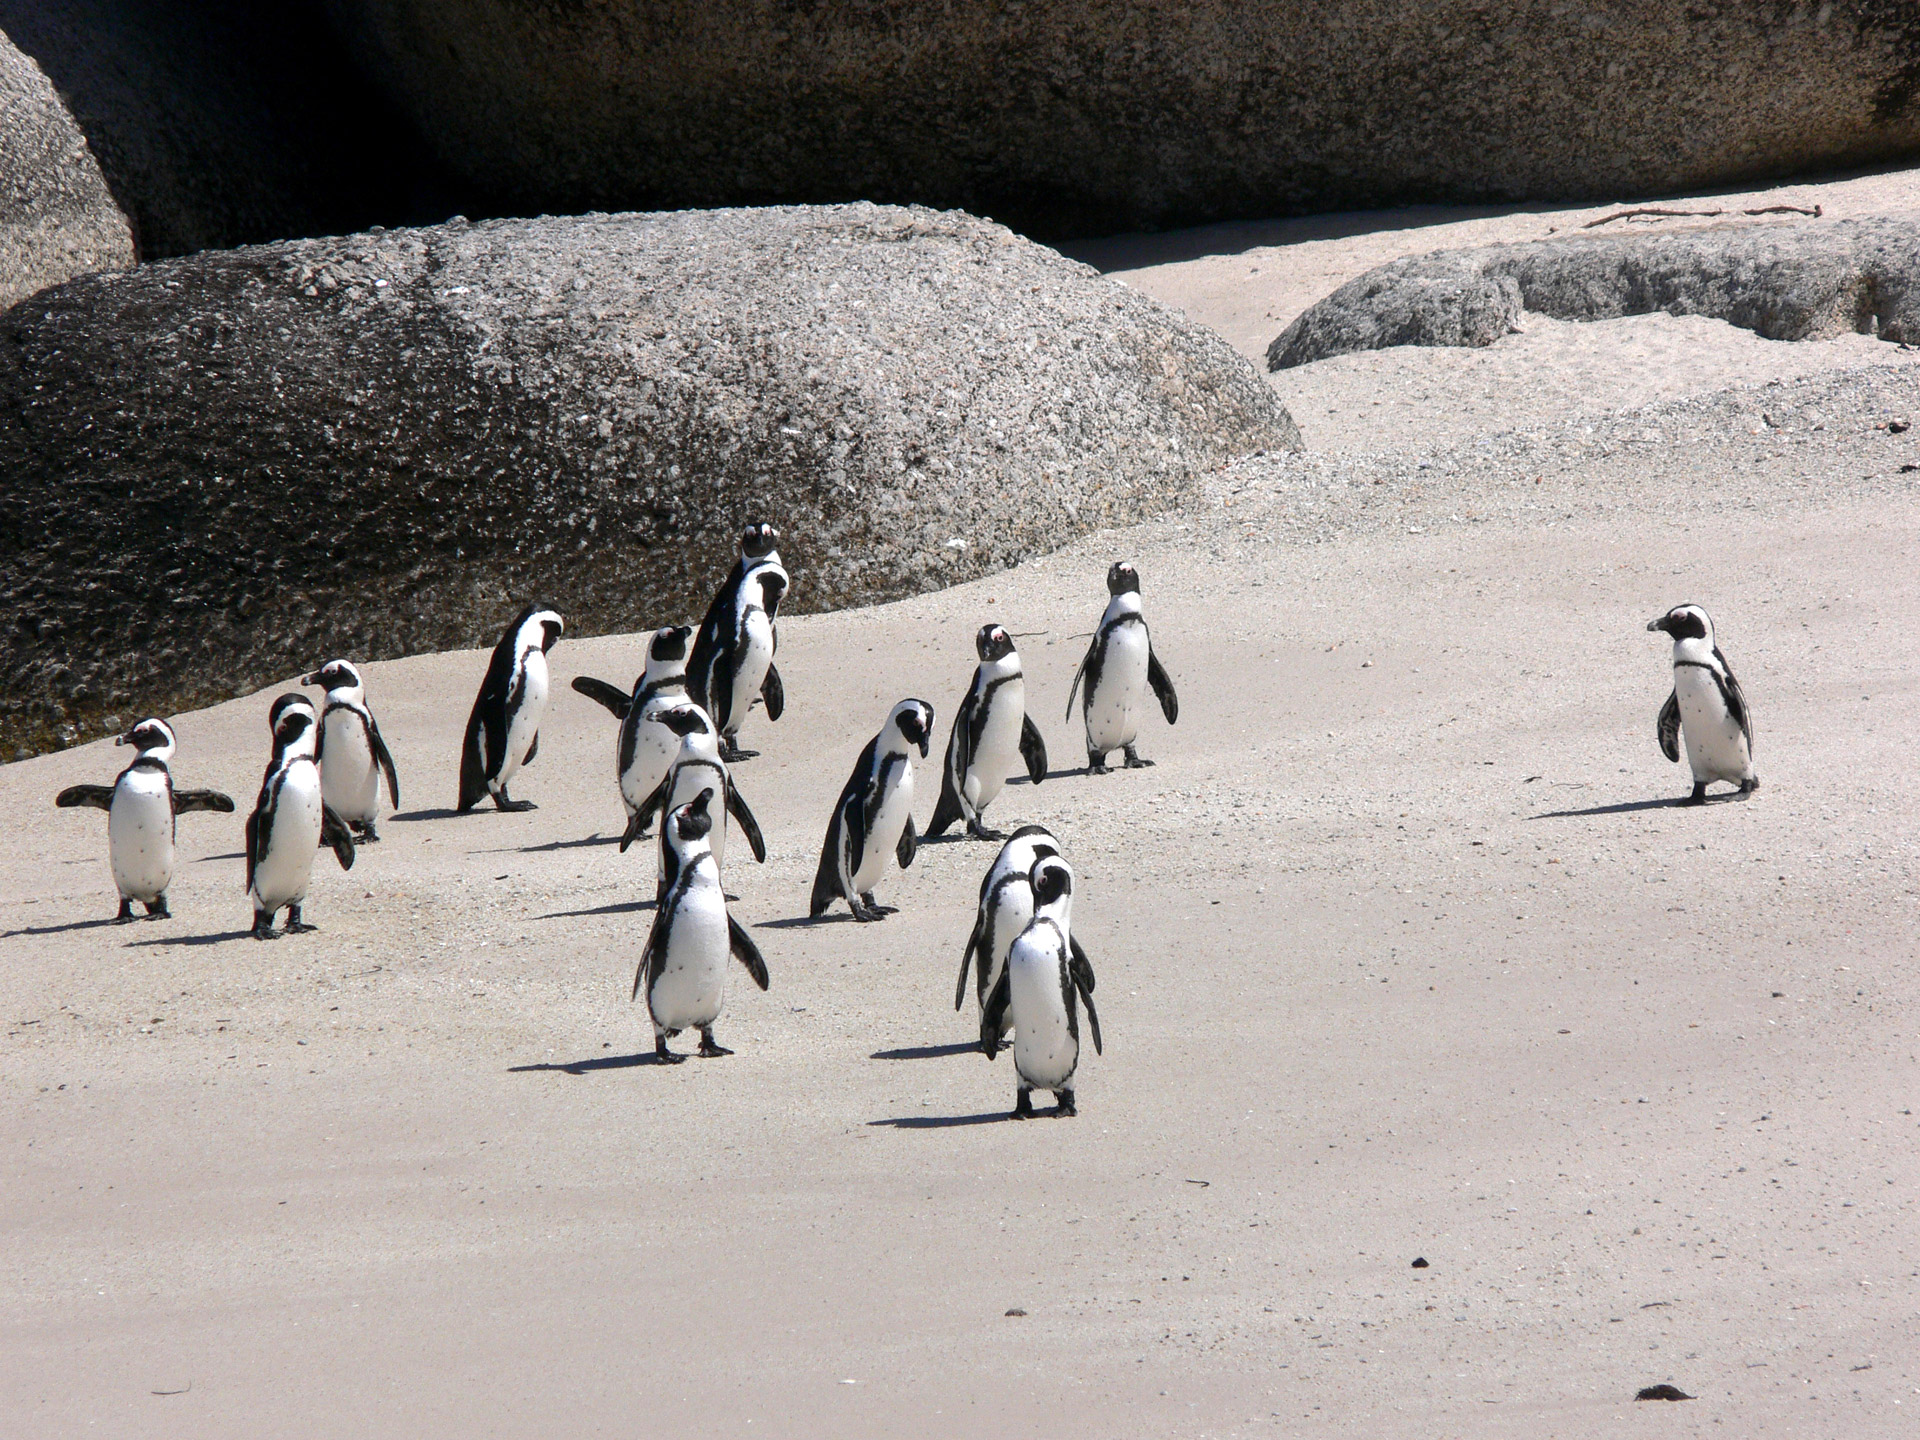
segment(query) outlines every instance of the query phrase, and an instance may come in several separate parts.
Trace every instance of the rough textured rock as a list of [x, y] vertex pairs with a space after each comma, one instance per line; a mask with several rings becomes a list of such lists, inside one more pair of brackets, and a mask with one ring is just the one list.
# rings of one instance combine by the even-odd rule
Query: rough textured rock
[[1268, 369], [1279, 370], [1335, 355], [1399, 345], [1486, 346], [1518, 327], [1523, 309], [1565, 320], [1595, 320], [1658, 312], [1715, 317], [1775, 340], [1818, 339], [1852, 331], [1904, 343], [1920, 342], [1920, 222], [1880, 218], [1846, 221], [1717, 226], [1671, 233], [1597, 235], [1441, 252], [1388, 263], [1354, 279], [1297, 317], [1267, 349]]
[[1920, 13], [1888, 0], [1745, 1], [1682, 6], [1655, 0], [1509, 5], [1474, 0], [1080, 0], [852, 0], [831, 4], [766, 0], [328, 0], [350, 39], [456, 169], [527, 211], [866, 199], [958, 206], [1049, 236], [1413, 201], [1669, 193], [1910, 153], [1920, 144]]
[[360, 73], [322, 14], [325, 0], [0, 0], [0, 29], [49, 76], [84, 133], [145, 259], [204, 249], [444, 217], [464, 206], [459, 200], [440, 201], [437, 173], [412, 127]]
[[377, 658], [489, 642], [519, 603], [536, 598], [564, 612], [572, 635], [697, 617], [753, 514], [780, 525], [797, 609], [828, 608], [939, 587], [1178, 502], [1209, 468], [1243, 452], [1299, 443], [1291, 419], [1255, 369], [1216, 336], [1091, 269], [971, 216], [865, 205], [460, 224], [210, 253], [56, 287], [0, 317], [0, 478], [18, 523], [0, 531], [0, 589], [10, 626], [0, 640], [0, 754], [102, 730], [106, 718], [215, 700], [339, 654]]
[[0, 311], [26, 295], [81, 273], [127, 267], [135, 262], [128, 220], [119, 212], [83, 136], [38, 67], [0, 34]]

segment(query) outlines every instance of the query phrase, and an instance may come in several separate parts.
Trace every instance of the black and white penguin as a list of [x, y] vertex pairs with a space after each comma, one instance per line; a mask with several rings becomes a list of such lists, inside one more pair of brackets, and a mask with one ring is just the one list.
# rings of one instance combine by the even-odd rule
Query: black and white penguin
[[1053, 1091], [1060, 1117], [1076, 1115], [1073, 1080], [1080, 1056], [1077, 1001], [1084, 1001], [1096, 1053], [1102, 1053], [1101, 1031], [1093, 1002], [1094, 978], [1090, 963], [1071, 945], [1072, 870], [1060, 856], [1045, 856], [1036, 862], [1031, 878], [1035, 916], [1009, 949], [1007, 970], [1014, 1035], [1012, 1050], [1019, 1083], [1013, 1118], [1032, 1117], [1031, 1091], [1036, 1088]]
[[668, 711], [693, 705], [686, 687], [687, 644], [694, 631], [691, 626], [672, 626], [659, 628], [649, 640], [647, 663], [629, 695], [605, 681], [577, 676], [571, 688], [604, 706], [622, 721], [616, 745], [616, 774], [629, 820], [636, 815], [653, 795], [678, 753], [681, 737], [660, 719]]
[[[716, 867], [723, 865], [727, 830], [725, 817], [730, 815], [740, 827], [757, 862], [765, 863], [765, 843], [756, 819], [738, 791], [720, 754], [716, 729], [701, 707], [691, 704], [659, 713], [660, 723], [678, 738], [676, 757], [654, 793], [630, 819], [619, 846], [623, 853], [641, 833], [654, 813], [668, 814], [695, 798], [705, 788], [722, 797], [722, 816], [716, 817], [708, 842]], [[662, 874], [666, 870], [668, 838], [663, 829], [660, 850]]]
[[169, 763], [176, 749], [174, 733], [164, 721], [149, 717], [115, 742], [136, 747], [136, 758], [118, 776], [114, 785], [75, 785], [60, 791], [55, 800], [57, 808], [92, 807], [109, 812], [109, 863], [121, 898], [117, 919], [121, 923], [133, 922], [132, 902], [141, 901], [150, 920], [171, 918], [167, 895], [173, 872], [177, 813], [199, 811], [234, 812], [233, 799], [215, 790], [176, 790], [172, 784]]
[[548, 700], [549, 676], [546, 655], [564, 632], [562, 617], [555, 612], [530, 606], [509, 624], [495, 648], [467, 725], [462, 752], [458, 809], [464, 813], [490, 793], [500, 811], [524, 811], [536, 808], [533, 802], [510, 800], [507, 786], [521, 767], [534, 761], [538, 747], [538, 732]]
[[1741, 686], [1714, 640], [1712, 620], [1700, 606], [1683, 603], [1647, 625], [1649, 631], [1662, 631], [1672, 636], [1674, 688], [1658, 716], [1657, 729], [1660, 747], [1669, 760], [1678, 763], [1682, 735], [1695, 785], [1685, 804], [1703, 804], [1707, 785], [1716, 779], [1736, 784], [1743, 798], [1758, 789], [1760, 781], [1752, 766], [1752, 725], [1750, 711]]
[[[317, 754], [319, 735], [319, 710], [308, 697], [298, 692], [285, 692], [276, 698], [270, 707], [268, 718], [269, 734], [272, 751], [266, 774], [270, 774], [281, 764], [288, 746], [313, 756]], [[312, 723], [295, 734], [291, 731], [299, 727], [290, 727], [289, 738], [282, 739], [280, 720], [290, 710], [301, 710], [307, 714]]]
[[645, 988], [660, 1061], [677, 1064], [687, 1057], [669, 1051], [667, 1041], [687, 1028], [697, 1028], [701, 1033], [700, 1056], [717, 1057], [733, 1053], [715, 1042], [712, 1029], [724, 1006], [726, 965], [730, 956], [737, 957], [760, 989], [766, 992], [770, 983], [765, 961], [750, 936], [728, 912], [717, 863], [708, 842], [715, 823], [708, 810], [716, 792], [708, 788], [668, 813], [660, 828], [665, 862], [654, 920], [635, 976], [633, 998]]
[[1000, 791], [1018, 756], [1034, 785], [1046, 777], [1048, 760], [1044, 741], [1025, 709], [1022, 664], [1009, 634], [999, 625], [987, 624], [976, 635], [976, 649], [980, 662], [957, 712], [945, 756], [942, 792], [925, 835], [937, 837], [957, 821], [965, 820], [969, 834], [976, 839], [1004, 839], [1003, 833], [984, 828], [979, 816]]
[[379, 840], [375, 827], [380, 775], [385, 774], [391, 808], [399, 808], [396, 766], [366, 700], [364, 683], [356, 667], [346, 660], [335, 660], [302, 680], [303, 685], [324, 687], [326, 694], [317, 732], [316, 757], [321, 767], [323, 800], [353, 831], [358, 843], [371, 843]]
[[764, 701], [769, 719], [778, 720], [784, 711], [784, 690], [773, 659], [777, 645], [777, 609], [790, 584], [777, 550], [778, 532], [770, 523], [754, 522], [744, 528], [740, 558], [715, 596], [698, 631], [687, 669], [688, 689], [694, 701], [707, 711], [720, 730], [720, 755], [730, 763], [759, 753], [738, 748], [735, 739], [756, 697]]
[[[975, 924], [964, 951], [955, 996], [955, 1011], [962, 1009], [969, 967], [973, 968], [981, 1017], [980, 1040], [983, 1053], [992, 1060], [1012, 1023], [1005, 963], [1012, 944], [1033, 919], [1034, 905], [1031, 877], [1034, 866], [1045, 857], [1063, 857], [1059, 840], [1044, 825], [1030, 824], [1017, 828], [1004, 844], [981, 882]], [[1069, 943], [1076, 957], [1084, 960], [1078, 941], [1069, 934]]]
[[311, 705], [284, 707], [275, 734], [276, 765], [269, 770], [246, 828], [247, 889], [254, 908], [253, 937], [260, 940], [277, 939], [272, 920], [282, 906], [287, 910], [286, 934], [310, 931], [316, 928], [302, 921], [302, 912], [317, 848], [323, 844], [331, 848], [343, 869], [351, 869], [355, 856], [354, 840], [346, 824], [323, 802], [320, 771], [305, 733], [316, 727]]
[[1138, 756], [1135, 746], [1150, 687], [1169, 725], [1177, 722], [1178, 702], [1172, 683], [1153, 651], [1141, 604], [1137, 571], [1129, 562], [1114, 562], [1106, 576], [1110, 599], [1070, 689], [1066, 713], [1070, 720], [1075, 698], [1084, 680], [1083, 715], [1090, 774], [1109, 774], [1104, 757], [1117, 747], [1124, 751], [1126, 768], [1142, 768], [1153, 763]]
[[903, 870], [911, 865], [918, 845], [911, 813], [914, 780], [912, 750], [917, 747], [923, 759], [928, 755], [934, 716], [933, 707], [920, 699], [907, 699], [894, 706], [880, 732], [863, 749], [830, 817], [811, 898], [810, 915], [822, 915], [836, 897], [844, 897], [857, 921], [875, 921], [896, 908], [876, 905], [872, 892], [891, 854]]

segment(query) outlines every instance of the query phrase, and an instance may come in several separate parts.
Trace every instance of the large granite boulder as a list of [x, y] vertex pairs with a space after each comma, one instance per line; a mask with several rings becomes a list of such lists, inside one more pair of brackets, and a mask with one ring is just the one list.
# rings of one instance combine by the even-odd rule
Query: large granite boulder
[[1180, 502], [1208, 469], [1244, 452], [1299, 443], [1291, 419], [1254, 368], [1211, 332], [1093, 270], [966, 214], [860, 205], [448, 224], [204, 254], [59, 286], [0, 317], [0, 478], [12, 523], [0, 532], [0, 755], [104, 730], [107, 719], [213, 701], [342, 654], [374, 658], [490, 642], [518, 605], [534, 598], [562, 610], [574, 635], [696, 618], [733, 557], [742, 520], [763, 515], [781, 527], [796, 609], [831, 608], [939, 587]]
[[135, 260], [129, 223], [116, 206], [85, 139], [43, 73], [0, 32], [0, 310], [45, 287], [86, 272], [130, 267]]
[[1355, 278], [1298, 316], [1267, 348], [1268, 369], [1277, 371], [1331, 356], [1399, 345], [1487, 346], [1519, 327], [1523, 310], [1576, 322], [1654, 313], [1710, 316], [1778, 340], [1822, 339], [1853, 331], [1907, 344], [1920, 342], [1920, 220], [1887, 217], [1858, 220], [1714, 226], [1668, 233], [1591, 235], [1445, 251], [1390, 262]]
[[1920, 146], [1920, 23], [1911, 6], [1874, 0], [1734, 0], [1713, 5], [1624, 0], [1506, 5], [1479, 0], [886, 0], [796, 4], [788, 0], [647, 0], [559, 4], [549, 0], [329, 0], [345, 34], [455, 169], [524, 211], [867, 199], [959, 206], [1050, 236], [1407, 201], [1595, 197], [1668, 192], [1909, 154]]

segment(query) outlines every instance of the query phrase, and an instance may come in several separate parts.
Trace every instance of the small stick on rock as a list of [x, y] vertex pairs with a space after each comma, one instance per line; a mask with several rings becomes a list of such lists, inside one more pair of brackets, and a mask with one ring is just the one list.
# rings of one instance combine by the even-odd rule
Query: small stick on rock
[[[1638, 207], [1624, 210], [1583, 223], [1581, 228], [1590, 229], [1618, 220], [1640, 217], [1681, 218], [1709, 218], [1723, 216], [1729, 212], [1722, 209], [1698, 210], [1680, 210], [1651, 207]], [[1810, 208], [1784, 204], [1743, 210], [1741, 214], [1752, 216], [1781, 213], [1797, 213], [1819, 218], [1823, 215], [1823, 207], [1819, 205]]]

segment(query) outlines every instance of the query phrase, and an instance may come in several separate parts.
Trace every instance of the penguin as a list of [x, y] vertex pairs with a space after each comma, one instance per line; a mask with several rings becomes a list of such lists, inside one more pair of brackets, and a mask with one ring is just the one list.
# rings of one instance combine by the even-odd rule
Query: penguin
[[790, 584], [777, 550], [778, 532], [771, 524], [757, 521], [744, 527], [741, 557], [712, 601], [695, 640], [687, 671], [689, 695], [720, 727], [720, 756], [730, 764], [759, 754], [738, 748], [735, 739], [756, 696], [765, 701], [768, 718], [777, 721], [784, 711], [784, 687], [773, 661], [777, 640], [775, 625], [779, 605]]
[[1070, 688], [1065, 718], [1071, 719], [1075, 696], [1085, 680], [1082, 707], [1090, 774], [1110, 774], [1104, 757], [1114, 749], [1122, 749], [1128, 769], [1148, 767], [1154, 762], [1140, 758], [1135, 747], [1147, 689], [1151, 688], [1169, 725], [1177, 722], [1178, 704], [1172, 683], [1153, 651], [1141, 606], [1138, 575], [1133, 565], [1123, 561], [1112, 564], [1106, 577], [1110, 600]]
[[1103, 1053], [1098, 1017], [1093, 1004], [1094, 976], [1089, 962], [1069, 944], [1073, 876], [1070, 866], [1058, 856], [1044, 856], [1035, 863], [1031, 876], [1035, 916], [1008, 951], [1007, 972], [1014, 1029], [1013, 1056], [1019, 1082], [1013, 1119], [1032, 1118], [1031, 1090], [1039, 1088], [1054, 1092], [1059, 1117], [1076, 1115], [1073, 1079], [1081, 1055], [1076, 1001], [1084, 1001], [1096, 1053]]
[[1761, 784], [1752, 764], [1752, 721], [1743, 690], [1715, 641], [1712, 620], [1700, 606], [1684, 603], [1649, 623], [1646, 629], [1668, 633], [1673, 639], [1674, 688], [1658, 715], [1657, 730], [1660, 747], [1670, 761], [1678, 763], [1682, 735], [1695, 785], [1684, 804], [1704, 804], [1707, 785], [1716, 779], [1736, 784], [1741, 798], [1749, 797]]
[[715, 823], [708, 810], [716, 792], [710, 787], [670, 812], [661, 825], [662, 851], [665, 862], [654, 920], [635, 977], [632, 999], [645, 987], [659, 1061], [678, 1064], [688, 1057], [669, 1051], [667, 1041], [689, 1027], [701, 1033], [700, 1056], [711, 1058], [733, 1053], [715, 1042], [712, 1028], [723, 1007], [726, 965], [730, 955], [739, 959], [762, 992], [770, 986], [766, 963], [750, 936], [729, 913], [709, 838]]
[[[298, 692], [287, 692], [275, 698], [268, 715], [269, 734], [272, 754], [267, 770], [268, 775], [282, 763], [286, 746], [291, 746], [310, 755], [317, 754], [319, 731], [319, 711], [308, 697]], [[283, 742], [280, 733], [279, 720], [290, 709], [305, 710], [313, 724]]]
[[380, 774], [385, 774], [391, 808], [399, 807], [397, 772], [394, 761], [365, 698], [364, 683], [356, 667], [346, 660], [335, 660], [302, 680], [303, 685], [324, 687], [326, 696], [318, 727], [315, 754], [321, 768], [323, 801], [350, 826], [359, 844], [378, 842], [376, 826]]
[[560, 614], [531, 605], [508, 625], [495, 648], [467, 724], [462, 751], [458, 810], [465, 813], [490, 793], [499, 811], [526, 811], [536, 808], [534, 802], [510, 800], [507, 785], [522, 766], [532, 763], [538, 748], [538, 731], [548, 700], [549, 677], [546, 656], [564, 631]]
[[880, 732], [863, 749], [831, 815], [812, 892], [809, 914], [816, 917], [827, 911], [835, 897], [845, 897], [856, 921], [873, 921], [896, 909], [876, 904], [871, 893], [892, 853], [903, 870], [911, 865], [918, 845], [911, 813], [913, 790], [912, 750], [917, 746], [923, 759], [927, 757], [934, 718], [933, 706], [919, 699], [907, 699], [894, 706]]
[[173, 872], [177, 814], [204, 810], [231, 814], [236, 807], [229, 796], [214, 790], [175, 790], [168, 765], [177, 747], [171, 727], [158, 718], [148, 718], [117, 739], [116, 745], [134, 745], [137, 756], [118, 776], [113, 786], [75, 785], [60, 791], [55, 800], [57, 808], [93, 807], [109, 813], [109, 861], [121, 899], [116, 923], [133, 922], [132, 904], [142, 902], [148, 919], [171, 919], [167, 896]]
[[1005, 839], [1004, 833], [984, 828], [979, 816], [1000, 791], [1018, 753], [1033, 784], [1044, 781], [1048, 763], [1045, 742], [1025, 710], [1023, 672], [1011, 638], [1000, 625], [987, 624], [976, 635], [976, 650], [980, 660], [970, 687], [957, 712], [945, 756], [942, 792], [925, 836], [938, 837], [955, 822], [964, 819], [970, 835], [978, 839]]
[[660, 627], [649, 640], [647, 665], [629, 695], [604, 681], [582, 676], [572, 680], [572, 688], [605, 707], [622, 721], [616, 747], [616, 774], [629, 819], [639, 812], [658, 787], [678, 752], [681, 737], [660, 720], [667, 711], [693, 705], [686, 688], [686, 659], [692, 626]]
[[255, 913], [252, 936], [260, 941], [280, 938], [272, 923], [278, 909], [287, 908], [286, 934], [306, 932], [317, 928], [302, 921], [302, 911], [317, 848], [323, 844], [331, 848], [343, 869], [351, 869], [355, 856], [354, 838], [346, 825], [323, 801], [320, 771], [304, 733], [315, 728], [312, 706], [304, 703], [283, 708], [275, 735], [277, 764], [270, 768], [246, 826], [247, 888]]
[[[1020, 827], [1008, 838], [981, 882], [976, 921], [965, 948], [955, 994], [955, 1011], [962, 1009], [969, 967], [973, 967], [981, 1015], [980, 1042], [985, 1057], [994, 1059], [1011, 1023], [1005, 962], [1012, 943], [1033, 919], [1034, 907], [1030, 873], [1040, 858], [1063, 857], [1059, 840], [1044, 826], [1033, 824]], [[1069, 934], [1069, 943], [1075, 956], [1084, 962], [1078, 941]]]
[[[691, 800], [703, 789], [710, 788], [723, 797], [722, 810], [739, 825], [757, 862], [765, 863], [766, 849], [760, 826], [732, 781], [725, 762], [720, 758], [716, 729], [703, 710], [692, 704], [659, 713], [660, 722], [679, 739], [675, 759], [653, 794], [630, 819], [619, 846], [624, 854], [656, 811], [666, 815]], [[708, 845], [717, 868], [724, 860], [726, 829], [723, 815], [714, 824]], [[667, 864], [668, 837], [661, 831], [661, 865], [663, 875]]]

